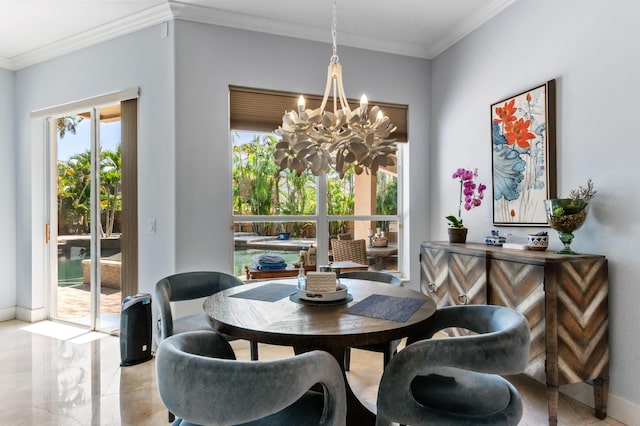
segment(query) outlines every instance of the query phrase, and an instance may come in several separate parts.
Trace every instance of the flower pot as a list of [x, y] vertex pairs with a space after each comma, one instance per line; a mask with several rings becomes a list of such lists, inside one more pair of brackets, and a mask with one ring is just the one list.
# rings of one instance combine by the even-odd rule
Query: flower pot
[[448, 229], [449, 241], [452, 243], [465, 243], [468, 230], [467, 228], [454, 228], [450, 227]]

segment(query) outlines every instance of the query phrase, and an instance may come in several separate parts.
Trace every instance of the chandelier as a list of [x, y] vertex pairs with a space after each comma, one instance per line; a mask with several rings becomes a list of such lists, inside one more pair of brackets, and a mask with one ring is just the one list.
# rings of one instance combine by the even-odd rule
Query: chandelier
[[[392, 166], [396, 164], [396, 141], [387, 137], [397, 129], [376, 105], [369, 109], [367, 97], [363, 95], [360, 101], [360, 106], [352, 111], [349, 106], [344, 90], [342, 78], [342, 69], [337, 54], [336, 31], [337, 26], [336, 9], [336, 0], [333, 0], [332, 35], [333, 51], [328, 68], [326, 87], [321, 105], [318, 109], [306, 109], [304, 97], [299, 96], [297, 110], [285, 111], [282, 125], [273, 132], [281, 138], [276, 146], [275, 159], [281, 170], [288, 168], [299, 176], [307, 169], [315, 176], [323, 175], [333, 167], [342, 179], [352, 163], [357, 175], [366, 170], [372, 174], [376, 173], [379, 167]], [[333, 102], [333, 112], [324, 110], [331, 95]]]

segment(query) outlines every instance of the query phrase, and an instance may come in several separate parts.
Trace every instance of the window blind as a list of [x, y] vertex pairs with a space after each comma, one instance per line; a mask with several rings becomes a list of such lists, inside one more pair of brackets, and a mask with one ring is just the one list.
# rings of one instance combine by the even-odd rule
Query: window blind
[[[230, 130], [236, 130], [272, 132], [282, 124], [282, 118], [285, 112], [291, 110], [297, 110], [297, 101], [300, 94], [265, 90], [234, 86], [230, 86]], [[407, 125], [407, 105], [384, 103], [369, 100], [369, 106], [377, 105], [398, 129], [390, 136], [398, 142], [408, 142]], [[319, 108], [322, 101], [322, 96], [303, 94], [307, 108]], [[350, 106], [359, 106], [359, 101], [348, 99]]]

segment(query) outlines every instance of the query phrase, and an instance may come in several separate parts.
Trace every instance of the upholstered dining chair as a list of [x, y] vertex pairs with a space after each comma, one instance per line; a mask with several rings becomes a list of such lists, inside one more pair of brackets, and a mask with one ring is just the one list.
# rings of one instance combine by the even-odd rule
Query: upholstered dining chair
[[[485, 305], [463, 305], [438, 309], [431, 319], [428, 329], [418, 336], [410, 336], [404, 349], [398, 352], [384, 370], [378, 393], [376, 426], [388, 425], [392, 422], [415, 425], [439, 424], [454, 425], [517, 425], [523, 414], [522, 402], [517, 390], [499, 374], [522, 374], [529, 360], [530, 334], [528, 324], [523, 315], [510, 308]], [[447, 338], [430, 338], [438, 331], [449, 327], [461, 327], [479, 334]]]
[[[211, 271], [194, 271], [175, 274], [163, 278], [156, 283], [153, 304], [157, 308], [159, 313], [156, 337], [156, 342], [159, 346], [162, 341], [171, 336], [189, 331], [202, 330], [214, 331], [207, 314], [203, 312], [173, 319], [170, 302], [177, 302], [191, 300], [209, 296], [223, 290], [243, 284], [239, 279], [232, 275], [223, 272]], [[258, 347], [257, 342], [250, 342], [250, 355], [252, 360], [258, 360]], [[170, 422], [174, 420], [174, 416], [170, 411], [167, 416]], [[234, 340], [235, 338], [225, 335], [226, 340]]]
[[[178, 334], [165, 339], [158, 348], [156, 359], [156, 372], [159, 394], [165, 406], [178, 417], [172, 425], [280, 425], [346, 425], [346, 394], [343, 375], [337, 362], [328, 352], [314, 351], [274, 361], [237, 361], [233, 351], [228, 342], [218, 334], [210, 331], [197, 331]], [[309, 390], [317, 383], [321, 384], [321, 391]]]
[[[348, 278], [366, 280], [386, 283], [391, 285], [400, 286], [402, 282], [398, 276], [388, 273], [376, 271], [352, 271], [348, 272], [340, 273], [340, 278]], [[369, 345], [356, 348], [370, 351], [384, 353], [384, 358], [383, 365], [386, 366], [389, 362], [392, 356], [396, 354], [398, 346], [401, 340], [394, 340], [387, 343]], [[344, 361], [345, 371], [349, 371], [350, 367], [350, 359], [351, 351], [348, 347], [345, 352], [345, 356]]]
[[[175, 274], [164, 278], [156, 283], [154, 303], [159, 312], [159, 323], [156, 335], [158, 344], [169, 336], [187, 331], [202, 330], [214, 330], [207, 314], [203, 312], [174, 319], [171, 309], [170, 302], [175, 302], [191, 300], [209, 296], [223, 290], [244, 284], [239, 279], [232, 275], [223, 272], [211, 271], [196, 271]], [[251, 360], [258, 360], [258, 349], [256, 341], [250, 343]], [[224, 336], [229, 340], [235, 339], [229, 336]]]
[[331, 239], [331, 248], [333, 257], [333, 261], [337, 262], [346, 261], [350, 261], [364, 265], [368, 265], [366, 250], [366, 241], [363, 239], [352, 240], [342, 239]]

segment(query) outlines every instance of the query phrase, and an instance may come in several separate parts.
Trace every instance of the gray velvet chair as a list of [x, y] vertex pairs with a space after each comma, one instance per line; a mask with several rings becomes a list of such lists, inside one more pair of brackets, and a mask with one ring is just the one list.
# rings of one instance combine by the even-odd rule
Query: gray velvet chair
[[[392, 274], [376, 271], [353, 271], [349, 272], [340, 273], [340, 278], [360, 279], [385, 283], [397, 286], [401, 285], [401, 279], [397, 276]], [[360, 349], [383, 353], [384, 357], [383, 365], [386, 366], [389, 362], [392, 356], [396, 354], [400, 340], [394, 340], [387, 343], [369, 345], [357, 348]], [[344, 361], [345, 371], [349, 371], [350, 367], [350, 359], [351, 352], [350, 348], [346, 348]]]
[[[392, 422], [414, 425], [516, 425], [521, 420], [523, 409], [521, 399], [517, 390], [499, 374], [509, 375], [522, 373], [527, 365], [529, 357], [530, 335], [528, 324], [524, 316], [510, 308], [485, 305], [466, 305], [441, 308], [432, 317], [429, 328], [422, 335], [410, 337], [405, 348], [393, 357], [383, 374], [378, 393], [376, 426], [388, 425]], [[430, 338], [438, 331], [450, 327], [460, 327], [473, 331], [479, 334], [447, 338]]]
[[[187, 331], [204, 330], [214, 330], [207, 314], [203, 312], [174, 319], [171, 310], [170, 302], [176, 302], [196, 299], [209, 296], [223, 290], [244, 284], [239, 279], [232, 275], [226, 273], [213, 271], [195, 271], [175, 274], [164, 278], [156, 283], [153, 305], [157, 307], [159, 314], [159, 322], [156, 336], [158, 345], [169, 336]], [[251, 360], [258, 360], [258, 347], [256, 342], [250, 342]], [[236, 338], [226, 336], [229, 341]]]
[[[158, 310], [158, 327], [156, 335], [156, 342], [159, 346], [163, 340], [173, 335], [189, 331], [202, 330], [215, 331], [210, 322], [208, 315], [203, 312], [174, 319], [171, 309], [170, 302], [177, 302], [197, 299], [209, 296], [223, 290], [244, 284], [239, 279], [232, 275], [226, 273], [214, 271], [194, 271], [175, 274], [161, 279], [156, 283], [153, 304]], [[256, 342], [250, 342], [250, 355], [252, 360], [258, 360], [258, 346]], [[168, 416], [169, 423], [174, 420], [174, 414], [169, 411]], [[235, 338], [225, 335], [226, 340], [235, 340]]]
[[[178, 417], [173, 424], [183, 426], [200, 425], [346, 425], [346, 399], [344, 378], [339, 365], [331, 355], [322, 351], [314, 351], [291, 357], [272, 361], [236, 361], [233, 351], [228, 342], [217, 333], [206, 331], [198, 331], [178, 334], [165, 339], [158, 349], [156, 357], [156, 371], [159, 394], [165, 406]], [[309, 390], [317, 383], [321, 384], [322, 391]]]

